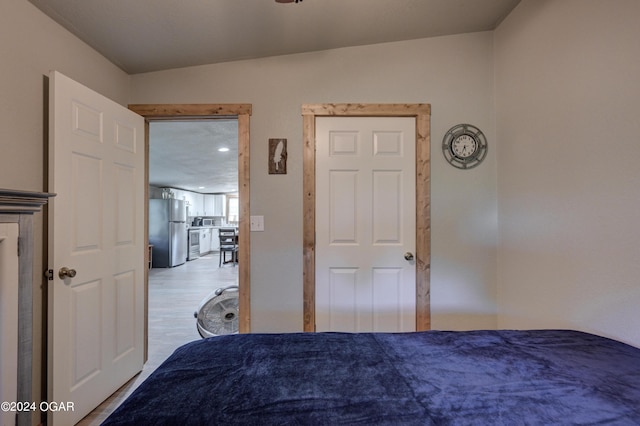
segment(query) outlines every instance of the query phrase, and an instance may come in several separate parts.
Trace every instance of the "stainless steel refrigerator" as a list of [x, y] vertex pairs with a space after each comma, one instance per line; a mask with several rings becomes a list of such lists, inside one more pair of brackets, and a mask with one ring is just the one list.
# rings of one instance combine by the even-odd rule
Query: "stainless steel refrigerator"
[[180, 265], [186, 262], [187, 254], [187, 235], [186, 212], [185, 202], [183, 200], [169, 199], [149, 199], [149, 244], [153, 245], [152, 252], [152, 267], [172, 267]]

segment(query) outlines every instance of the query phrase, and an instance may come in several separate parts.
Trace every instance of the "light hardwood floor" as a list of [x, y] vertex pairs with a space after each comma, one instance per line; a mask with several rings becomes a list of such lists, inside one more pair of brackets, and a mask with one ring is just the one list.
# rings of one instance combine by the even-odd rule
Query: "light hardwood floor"
[[196, 326], [194, 315], [201, 301], [218, 288], [238, 284], [238, 267], [231, 265], [218, 266], [218, 253], [213, 253], [175, 268], [154, 268], [149, 271], [149, 358], [142, 371], [77, 424], [81, 426], [100, 425], [114, 409], [180, 345], [200, 338]]

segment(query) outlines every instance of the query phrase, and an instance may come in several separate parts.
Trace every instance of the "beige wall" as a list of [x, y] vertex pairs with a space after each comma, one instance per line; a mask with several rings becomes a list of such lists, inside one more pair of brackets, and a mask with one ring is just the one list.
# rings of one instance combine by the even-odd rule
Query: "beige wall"
[[640, 227], [638, 220], [640, 209], [640, 95], [639, 2], [635, 0], [572, 0], [556, 1], [524, 0], [495, 32], [496, 112], [498, 147], [499, 247], [498, 288], [499, 328], [573, 328], [613, 337], [640, 346]]
[[[45, 122], [47, 79], [50, 70], [57, 70], [122, 104], [126, 104], [128, 92], [129, 76], [40, 12], [26, 0], [1, 0], [0, 8], [0, 187], [33, 191], [45, 191]], [[42, 341], [46, 329], [43, 325], [43, 284], [41, 280], [46, 265], [42, 258], [43, 232], [43, 213], [35, 214], [34, 308], [34, 400], [38, 401], [40, 393]]]
[[[432, 104], [432, 250], [431, 301], [434, 328], [462, 329], [469, 328], [494, 328], [496, 324], [495, 290], [496, 248], [496, 186], [493, 98], [493, 33], [485, 32], [472, 34], [411, 41], [187, 68], [132, 76], [132, 103], [250, 103], [254, 106], [251, 122], [251, 213], [265, 216], [265, 232], [252, 232], [251, 269], [252, 330], [266, 332], [302, 330], [302, 129], [301, 105], [305, 103], [342, 102], [418, 102]], [[441, 141], [447, 129], [458, 123], [470, 123], [482, 128], [489, 140], [489, 158], [476, 169], [465, 171], [454, 169], [445, 162], [441, 149]], [[267, 162], [268, 138], [288, 138], [288, 175], [268, 175]]]

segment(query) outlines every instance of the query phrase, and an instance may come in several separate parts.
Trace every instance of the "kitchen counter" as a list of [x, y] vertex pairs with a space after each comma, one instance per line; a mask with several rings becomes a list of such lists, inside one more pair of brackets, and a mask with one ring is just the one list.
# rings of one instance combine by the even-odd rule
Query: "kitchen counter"
[[219, 229], [224, 228], [235, 228], [237, 231], [237, 227], [227, 226], [189, 226], [189, 232], [200, 236], [192, 246], [190, 241], [190, 244], [189, 250], [196, 252], [198, 256], [193, 256], [191, 260], [211, 252], [218, 252], [220, 249], [220, 242], [218, 232]]
[[214, 226], [191, 226], [190, 224], [189, 229], [210, 229], [229, 228], [236, 228], [237, 230], [237, 227], [231, 226], [222, 226], [218, 225]]

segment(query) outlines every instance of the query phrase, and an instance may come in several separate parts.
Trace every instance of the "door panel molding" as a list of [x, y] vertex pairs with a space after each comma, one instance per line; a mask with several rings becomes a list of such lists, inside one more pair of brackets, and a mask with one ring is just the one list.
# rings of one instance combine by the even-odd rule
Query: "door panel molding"
[[143, 299], [146, 242], [144, 238], [144, 174], [145, 162], [142, 139], [144, 121], [142, 117], [57, 71], [49, 73], [49, 105], [48, 180], [50, 192], [58, 194], [48, 211], [48, 269], [55, 271], [47, 289], [47, 395], [50, 401], [75, 401], [75, 410], [47, 412], [47, 424], [74, 424], [142, 370], [144, 357], [144, 318], [143, 305], [135, 302]]
[[315, 118], [325, 116], [372, 117], [415, 117], [416, 125], [416, 254], [416, 331], [429, 330], [431, 325], [430, 310], [430, 104], [363, 104], [350, 103], [346, 104], [302, 104], [303, 128], [303, 285], [303, 330], [307, 332], [315, 332], [315, 244], [316, 181], [315, 172]]
[[[144, 117], [146, 125], [145, 133], [146, 167], [146, 191], [148, 191], [148, 156], [149, 152], [148, 125], [150, 121], [166, 120], [203, 119], [219, 118], [231, 116], [238, 117], [238, 178], [240, 203], [238, 264], [239, 270], [239, 332], [244, 333], [250, 333], [250, 229], [249, 225], [250, 205], [250, 119], [252, 112], [252, 104], [131, 104], [128, 108]], [[148, 277], [145, 276], [145, 299], [148, 299]], [[147, 223], [144, 230], [148, 239]]]

